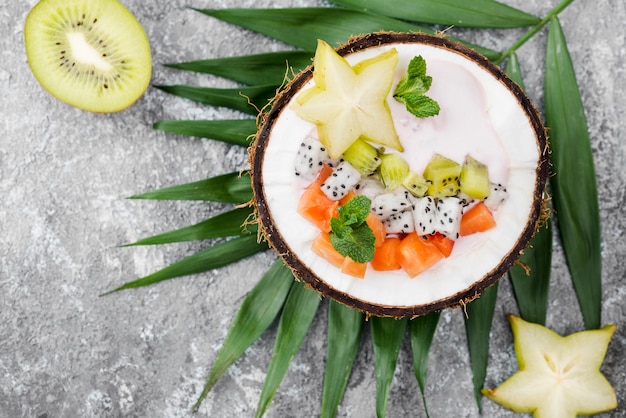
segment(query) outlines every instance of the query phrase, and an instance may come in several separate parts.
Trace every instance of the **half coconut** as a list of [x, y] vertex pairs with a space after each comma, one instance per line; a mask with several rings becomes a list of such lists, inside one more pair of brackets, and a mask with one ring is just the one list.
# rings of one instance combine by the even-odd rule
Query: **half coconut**
[[433, 83], [427, 95], [438, 102], [441, 110], [437, 116], [421, 119], [408, 112], [404, 105], [392, 97], [393, 88], [385, 100], [401, 145], [399, 153], [414, 172], [422, 173], [434, 154], [438, 154], [461, 163], [467, 154], [489, 166], [490, 182], [503, 184], [508, 189], [508, 197], [493, 213], [496, 226], [486, 231], [455, 239], [453, 252], [413, 278], [401, 270], [379, 271], [368, 266], [362, 279], [345, 273], [312, 250], [312, 244], [321, 230], [298, 213], [299, 199], [309, 185], [295, 173], [294, 162], [302, 143], [318, 132], [316, 125], [297, 116], [298, 97], [315, 87], [314, 66], [301, 72], [282, 90], [265, 116], [251, 151], [254, 195], [263, 234], [297, 276], [321, 294], [371, 315], [400, 317], [420, 315], [468, 303], [504, 275], [515, 262], [535, 232], [541, 213], [544, 189], [549, 170], [547, 141], [545, 131], [538, 113], [518, 85], [509, 79], [503, 71], [473, 50], [442, 37], [413, 33], [393, 33], [383, 32], [354, 38], [336, 50], [353, 67], [393, 50], [397, 51], [397, 63], [392, 77], [394, 86], [404, 77], [411, 60], [420, 55], [425, 61]]

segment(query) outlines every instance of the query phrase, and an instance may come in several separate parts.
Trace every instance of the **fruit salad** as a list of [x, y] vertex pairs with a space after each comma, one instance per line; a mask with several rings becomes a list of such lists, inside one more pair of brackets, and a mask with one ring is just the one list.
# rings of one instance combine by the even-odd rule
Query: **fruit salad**
[[[462, 236], [489, 230], [497, 225], [492, 214], [507, 197], [506, 187], [491, 182], [487, 165], [467, 154], [462, 163], [435, 152], [421, 173], [411, 170], [411, 153], [402, 153], [404, 147], [397, 134], [387, 97], [393, 90], [393, 98], [406, 106], [407, 111], [417, 118], [437, 117], [441, 109], [438, 103], [426, 95], [432, 84], [432, 77], [427, 74], [427, 64], [422, 56], [415, 56], [394, 88], [393, 80], [398, 60], [397, 51], [393, 48], [352, 67], [327, 44], [320, 40], [316, 56], [313, 76], [316, 85], [298, 95], [294, 109], [298, 117], [316, 124], [317, 129], [302, 141], [294, 162], [294, 175], [311, 182], [303, 193], [297, 211], [306, 219], [319, 227], [321, 233], [312, 243], [312, 250], [351, 276], [364, 278], [369, 261], [373, 269], [383, 271], [401, 269], [413, 278], [444, 258], [450, 256], [456, 241]], [[356, 196], [366, 196], [369, 210], [368, 217], [341, 229], [332, 227], [333, 221], [341, 218], [338, 212]], [[358, 232], [363, 228], [369, 229], [372, 233]], [[383, 237], [374, 240], [370, 237], [377, 234]], [[351, 241], [350, 247], [342, 244], [347, 240]], [[387, 238], [394, 239], [387, 245]]]
[[372, 314], [398, 316], [417, 315], [465, 303], [502, 276], [513, 264], [534, 232], [539, 217], [548, 165], [545, 131], [539, 116], [519, 87], [485, 58], [463, 46], [439, 37], [420, 34], [376, 33], [356, 38], [335, 50], [320, 40], [312, 66], [296, 76], [276, 98], [258, 133], [252, 155], [253, 187], [263, 235], [298, 277], [325, 296]]

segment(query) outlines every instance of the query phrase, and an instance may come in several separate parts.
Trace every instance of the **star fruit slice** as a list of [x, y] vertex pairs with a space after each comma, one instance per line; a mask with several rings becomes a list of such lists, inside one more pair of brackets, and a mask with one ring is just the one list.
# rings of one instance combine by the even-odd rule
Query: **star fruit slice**
[[520, 370], [495, 389], [483, 389], [483, 394], [492, 400], [516, 412], [525, 413], [532, 413], [534, 418], [574, 418], [579, 415], [591, 415], [615, 409], [617, 405], [615, 392], [611, 385], [599, 370], [605, 356], [607, 348], [616, 326], [610, 325], [597, 330], [582, 331], [563, 337], [545, 327], [525, 321], [518, 317], [511, 315], [510, 320], [514, 336], [514, 344]]
[[331, 159], [339, 158], [347, 148], [360, 138], [401, 151], [402, 149], [387, 102], [387, 97], [391, 89], [398, 60], [397, 49], [390, 49], [372, 58], [367, 59], [352, 66], [329, 45], [325, 41], [319, 40], [314, 59], [313, 74], [315, 85], [298, 96], [294, 110], [299, 117], [317, 125], [319, 139], [327, 148]]

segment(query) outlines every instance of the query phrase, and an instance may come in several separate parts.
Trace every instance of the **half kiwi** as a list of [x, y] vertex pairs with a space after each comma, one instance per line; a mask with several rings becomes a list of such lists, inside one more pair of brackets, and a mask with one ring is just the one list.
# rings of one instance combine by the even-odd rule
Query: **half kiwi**
[[430, 120], [418, 120], [391, 98], [387, 99], [398, 135], [404, 149], [402, 154], [414, 172], [422, 172], [432, 155], [438, 153], [460, 161], [468, 154], [488, 163], [491, 175], [507, 186], [509, 197], [495, 212], [496, 228], [458, 240], [451, 255], [414, 278], [401, 271], [377, 271], [368, 267], [363, 279], [349, 276], [311, 250], [311, 244], [320, 230], [297, 213], [299, 197], [307, 186], [294, 172], [294, 161], [303, 139], [315, 133], [317, 126], [298, 117], [294, 109], [298, 96], [315, 85], [313, 66], [301, 72], [279, 93], [261, 125], [251, 152], [254, 197], [263, 234], [297, 276], [321, 294], [371, 315], [399, 317], [420, 315], [469, 302], [504, 275], [515, 262], [536, 230], [542, 209], [545, 185], [549, 170], [547, 138], [540, 116], [526, 95], [501, 69], [473, 50], [441, 37], [415, 33], [384, 33], [369, 34], [354, 38], [337, 50], [352, 66], [395, 48], [399, 58], [395, 76], [396, 83], [402, 78], [411, 59], [420, 55], [426, 60], [433, 82], [428, 94], [439, 102], [442, 112]]
[[54, 97], [73, 106], [92, 112], [105, 113], [123, 110], [135, 102], [146, 90], [150, 81], [152, 65], [149, 41], [143, 28], [130, 11], [116, 0], [41, 0], [28, 14], [24, 29], [25, 48], [29, 64], [36, 79]]

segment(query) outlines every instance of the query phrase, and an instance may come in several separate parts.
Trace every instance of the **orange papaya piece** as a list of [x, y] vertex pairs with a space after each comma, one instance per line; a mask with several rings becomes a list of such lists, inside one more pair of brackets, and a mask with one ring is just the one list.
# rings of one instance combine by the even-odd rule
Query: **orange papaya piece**
[[397, 251], [398, 262], [405, 271], [412, 279], [432, 266], [444, 257], [440, 250], [432, 243], [414, 233], [407, 235], [398, 246]]
[[367, 267], [367, 263], [360, 263], [353, 260], [349, 257], [345, 257], [341, 267], [341, 271], [346, 274], [359, 278], [364, 278], [366, 271]]
[[483, 202], [479, 202], [462, 215], [459, 232], [460, 236], [465, 236], [480, 232], [486, 231], [496, 226], [496, 223], [492, 213], [489, 209]]
[[330, 240], [329, 234], [325, 232], [321, 232], [313, 241], [311, 247], [312, 251], [319, 256], [323, 258], [336, 267], [341, 268], [344, 262], [345, 257], [338, 252], [333, 246]]
[[397, 249], [401, 242], [401, 239], [396, 237], [389, 237], [375, 250], [374, 257], [371, 263], [372, 269], [379, 271], [391, 271], [400, 269], [401, 267], [398, 261], [397, 254]]
[[431, 235], [426, 236], [427, 240], [435, 245], [446, 258], [450, 256], [454, 247], [455, 241], [449, 238], [438, 232]]

